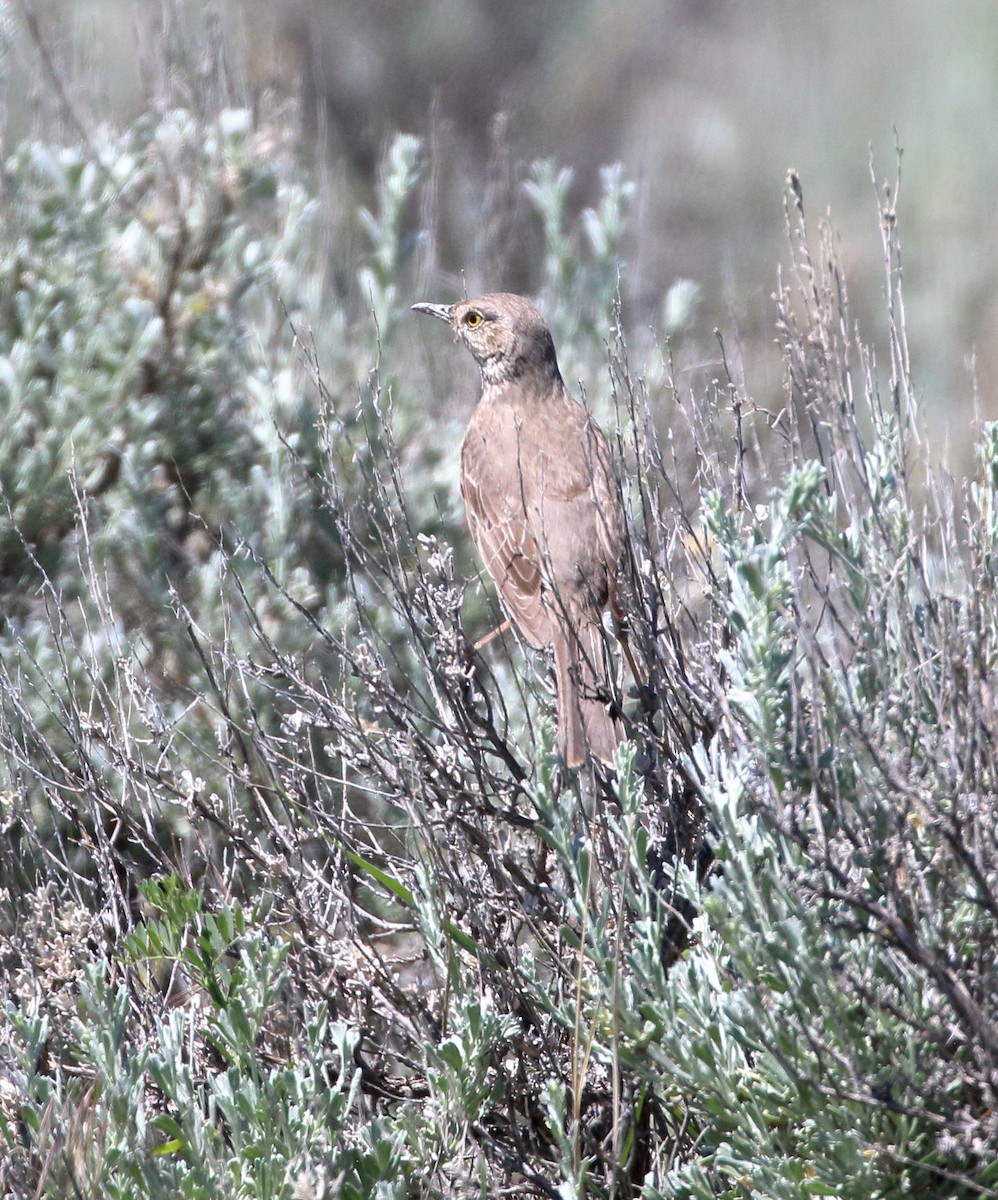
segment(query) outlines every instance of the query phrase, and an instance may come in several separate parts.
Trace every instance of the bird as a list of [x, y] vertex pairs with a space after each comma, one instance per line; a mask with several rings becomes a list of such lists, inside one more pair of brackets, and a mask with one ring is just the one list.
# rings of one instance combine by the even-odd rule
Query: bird
[[445, 320], [481, 368], [481, 395], [469, 421], [461, 449], [460, 486], [472, 539], [510, 617], [530, 647], [553, 651], [558, 710], [557, 748], [568, 768], [579, 767], [590, 757], [609, 764], [624, 734], [615, 708], [602, 628], [603, 613], [610, 607], [618, 619], [624, 617], [618, 581], [624, 541], [624, 513], [608, 440], [585, 407], [570, 395], [559, 370], [553, 337], [541, 313], [524, 297], [508, 293], [494, 293], [448, 305], [424, 302], [412, 305], [413, 310]]

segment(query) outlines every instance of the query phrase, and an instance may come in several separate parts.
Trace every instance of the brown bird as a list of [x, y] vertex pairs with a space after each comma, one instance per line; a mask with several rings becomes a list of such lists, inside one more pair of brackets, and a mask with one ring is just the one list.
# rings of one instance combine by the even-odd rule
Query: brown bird
[[450, 305], [419, 303], [412, 308], [447, 321], [481, 368], [482, 394], [468, 426], [461, 453], [461, 487], [472, 537], [510, 615], [531, 647], [553, 649], [559, 710], [558, 747], [568, 767], [579, 766], [588, 754], [608, 762], [624, 733], [609, 708], [613, 696], [600, 621], [608, 603], [620, 615], [615, 587], [623, 540], [623, 513], [607, 440], [584, 407], [569, 395], [559, 371], [552, 336], [539, 311], [518, 295], [498, 293]]

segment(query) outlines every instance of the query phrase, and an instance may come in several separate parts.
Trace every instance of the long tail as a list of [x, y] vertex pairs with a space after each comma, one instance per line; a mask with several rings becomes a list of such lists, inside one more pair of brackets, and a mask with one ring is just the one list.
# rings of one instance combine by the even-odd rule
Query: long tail
[[555, 631], [554, 648], [559, 717], [558, 730], [558, 746], [567, 766], [576, 767], [582, 764], [588, 755], [605, 762], [611, 761], [616, 748], [624, 736], [620, 723], [611, 716], [608, 704], [613, 691], [605, 664], [603, 639], [599, 625], [590, 621], [573, 630], [559, 629]]

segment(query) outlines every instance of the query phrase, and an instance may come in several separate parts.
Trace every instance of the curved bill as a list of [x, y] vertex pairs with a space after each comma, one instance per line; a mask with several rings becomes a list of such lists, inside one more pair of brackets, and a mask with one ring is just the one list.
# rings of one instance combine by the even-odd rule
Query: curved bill
[[412, 305], [411, 310], [426, 313], [448, 322], [451, 321], [453, 306], [423, 302]]

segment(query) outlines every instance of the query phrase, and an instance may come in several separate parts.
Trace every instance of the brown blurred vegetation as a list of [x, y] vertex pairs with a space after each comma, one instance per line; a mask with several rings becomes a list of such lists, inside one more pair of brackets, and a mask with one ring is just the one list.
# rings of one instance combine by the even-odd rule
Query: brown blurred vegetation
[[[869, 156], [878, 182], [895, 175], [895, 138], [904, 151], [901, 197], [909, 328], [918, 383], [931, 428], [948, 436], [953, 464], [962, 467], [975, 402], [985, 417], [998, 413], [996, 175], [992, 132], [998, 109], [998, 8], [981, 0], [946, 6], [935, 0], [888, 0], [809, 6], [785, 0], [753, 5], [735, 0], [501, 0], [333, 0], [242, 0], [238, 3], [47, 0], [37, 6], [42, 28], [77, 74], [66, 87], [85, 96], [88, 114], [131, 118], [153, 97], [171, 95], [170, 60], [200, 63], [194, 84], [220, 96], [298, 93], [300, 118], [328, 175], [330, 202], [350, 208], [370, 192], [384, 145], [398, 129], [421, 135], [431, 155], [427, 210], [435, 213], [434, 283], [442, 299], [466, 287], [535, 288], [538, 248], [520, 186], [531, 160], [547, 157], [574, 170], [570, 202], [577, 210], [596, 199], [601, 165], [618, 161], [636, 184], [623, 294], [635, 317], [660, 330], [662, 297], [678, 278], [700, 286], [691, 359], [713, 357], [711, 330], [722, 327], [757, 396], [779, 386], [779, 363], [772, 349], [776, 265], [786, 257], [782, 194], [788, 168], [799, 171], [813, 216], [830, 208], [853, 289], [852, 311], [861, 322], [877, 311], [883, 281], [870, 265], [879, 260]], [[48, 118], [31, 47], [13, 38], [4, 62], [6, 144]]]

